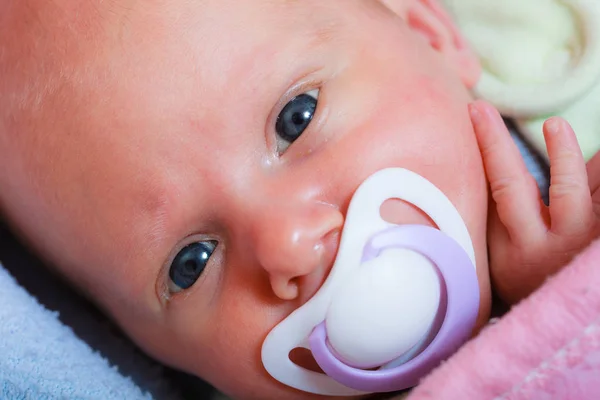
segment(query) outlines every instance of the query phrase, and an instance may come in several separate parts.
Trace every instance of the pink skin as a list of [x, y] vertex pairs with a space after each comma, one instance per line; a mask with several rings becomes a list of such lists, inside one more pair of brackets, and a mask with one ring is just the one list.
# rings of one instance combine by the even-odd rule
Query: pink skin
[[[0, 174], [0, 208], [14, 226], [45, 257], [108, 312], [148, 353], [168, 364], [196, 374], [236, 398], [275, 399], [315, 398], [280, 385], [267, 375], [260, 362], [261, 343], [271, 328], [310, 298], [324, 281], [335, 257], [348, 203], [359, 184], [376, 170], [403, 166], [424, 176], [444, 191], [461, 213], [474, 240], [481, 291], [480, 326], [489, 318], [490, 298], [486, 245], [488, 193], [482, 160], [467, 108], [472, 100], [467, 90], [478, 78], [479, 66], [450, 21], [435, 1], [415, 0], [361, 1], [355, 0], [253, 1], [189, 1], [116, 2], [96, 8], [75, 0], [42, 2], [9, 0], [7, 18], [0, 28], [0, 75], [12, 77], [0, 84], [0, 153], [5, 167]], [[292, 96], [320, 88], [318, 111], [304, 135], [279, 155], [274, 126], [277, 115]], [[220, 242], [201, 278], [187, 291], [169, 293], [167, 273], [171, 260], [184, 245], [209, 238]], [[396, 201], [385, 208], [386, 218], [399, 223], [428, 223], [427, 219], [410, 206]]]
[[514, 304], [528, 295], [540, 286], [546, 278], [555, 273], [594, 240], [600, 236], [600, 152], [586, 164], [572, 128], [561, 118], [551, 118], [544, 124], [544, 134], [549, 156], [551, 171], [551, 180], [549, 206], [544, 205], [534, 179], [527, 171], [526, 167], [499, 114], [492, 106], [483, 102], [475, 102], [470, 108], [473, 124], [480, 146], [491, 191], [492, 203], [488, 233], [490, 252], [490, 271], [495, 291], [509, 304]]

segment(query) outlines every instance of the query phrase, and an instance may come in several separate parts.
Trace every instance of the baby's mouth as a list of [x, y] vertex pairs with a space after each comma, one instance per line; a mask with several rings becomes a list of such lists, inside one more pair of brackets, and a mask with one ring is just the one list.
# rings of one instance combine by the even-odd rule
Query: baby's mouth
[[[307, 301], [271, 330], [265, 340], [261, 356], [266, 370], [277, 380], [287, 385], [310, 393], [330, 395], [352, 395], [401, 389], [412, 385], [425, 370], [454, 350], [470, 333], [476, 317], [479, 302], [478, 285], [474, 267], [474, 253], [468, 230], [458, 211], [444, 194], [424, 177], [405, 169], [389, 168], [377, 172], [362, 183], [349, 204], [342, 232], [329, 235], [322, 245], [337, 246], [337, 251], [327, 251], [335, 260], [322, 260], [324, 266], [331, 264], [329, 270], [315, 276], [325, 276], [323, 284], [310, 286], [319, 288]], [[447, 303], [447, 308], [438, 331], [432, 324], [440, 313], [440, 279], [444, 279], [446, 290], [456, 300]], [[421, 344], [428, 347], [416, 356], [410, 349], [421, 350]], [[437, 338], [429, 343], [429, 330]], [[382, 365], [385, 370], [370, 370]], [[417, 358], [408, 360], [404, 355]]]
[[[380, 209], [381, 218], [389, 223], [397, 225], [424, 225], [439, 229], [432, 219], [424, 212], [417, 207], [409, 203], [399, 199], [389, 199], [383, 203]], [[304, 348], [296, 347], [290, 354], [290, 360], [295, 364], [311, 371], [324, 373], [315, 360], [310, 350]], [[334, 257], [330, 262], [333, 264]]]

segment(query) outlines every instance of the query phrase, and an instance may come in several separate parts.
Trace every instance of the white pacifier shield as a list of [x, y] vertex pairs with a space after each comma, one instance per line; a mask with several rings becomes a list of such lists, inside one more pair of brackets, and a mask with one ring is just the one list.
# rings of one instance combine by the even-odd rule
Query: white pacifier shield
[[[466, 226], [459, 213], [446, 196], [428, 180], [409, 170], [398, 168], [389, 168], [377, 172], [363, 182], [354, 195], [348, 210], [336, 259], [328, 277], [319, 290], [312, 298], [273, 328], [264, 341], [261, 354], [264, 367], [273, 378], [286, 385], [310, 393], [333, 396], [345, 396], [360, 395], [365, 393], [345, 386], [326, 375], [303, 368], [292, 362], [289, 357], [290, 352], [296, 348], [303, 347], [308, 349], [308, 339], [315, 327], [326, 320], [329, 310], [338, 292], [342, 293], [345, 285], [358, 285], [359, 280], [354, 278], [361, 268], [362, 252], [369, 239], [375, 234], [389, 228], [390, 224], [381, 218], [380, 207], [386, 200], [394, 198], [400, 199], [416, 206], [431, 218], [441, 231], [453, 239], [465, 250], [474, 266], [475, 264], [474, 249]], [[417, 319], [411, 317], [411, 321], [418, 323], [412, 334], [405, 339], [395, 338], [403, 343], [395, 350], [399, 352], [409, 345], [423, 328], [419, 324]], [[394, 291], [393, 298], [396, 302], [405, 284], [399, 282], [396, 292], [389, 287], [377, 290]], [[338, 317], [339, 321], [351, 319], [341, 310]], [[380, 302], [373, 300], [367, 300], [373, 306], [380, 307]], [[385, 280], [381, 276], [372, 278], [374, 284], [376, 280]], [[402, 316], [403, 320], [408, 323], [410, 317]], [[434, 286], [433, 282], [438, 282], [437, 276], [429, 285]], [[332, 328], [342, 332], [341, 326]], [[349, 289], [344, 296], [351, 297]], [[411, 298], [410, 303], [415, 304], [415, 298]], [[424, 319], [429, 320], [430, 316], [424, 315]], [[430, 265], [425, 269], [433, 271]], [[380, 266], [371, 265], [374, 269]], [[355, 352], [346, 349], [350, 354]], [[439, 284], [436, 289], [439, 294]], [[393, 272], [395, 278], [399, 277]]]
[[326, 326], [329, 343], [339, 358], [349, 365], [363, 369], [381, 366], [401, 356], [416, 345], [427, 334], [435, 319], [440, 301], [440, 281], [434, 265], [425, 257], [418, 253], [405, 249], [388, 249], [377, 257], [364, 263], [347, 283], [337, 290], [327, 313]]

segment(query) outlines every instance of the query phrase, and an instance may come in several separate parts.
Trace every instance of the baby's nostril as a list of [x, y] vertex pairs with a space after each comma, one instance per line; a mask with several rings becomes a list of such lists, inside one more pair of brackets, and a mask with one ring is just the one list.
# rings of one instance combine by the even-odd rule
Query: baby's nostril
[[298, 347], [289, 352], [289, 359], [295, 364], [301, 367], [314, 372], [320, 373], [324, 373], [317, 363], [312, 354], [310, 350], [305, 348]]

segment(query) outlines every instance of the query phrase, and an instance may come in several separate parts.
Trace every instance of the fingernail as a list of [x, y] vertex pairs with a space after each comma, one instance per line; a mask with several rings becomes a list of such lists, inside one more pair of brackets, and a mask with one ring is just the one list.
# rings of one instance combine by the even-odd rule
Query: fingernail
[[555, 118], [551, 118], [546, 121], [546, 126], [547, 132], [551, 135], [557, 135], [560, 131], [561, 125], [560, 120], [559, 120]]
[[480, 112], [473, 104], [469, 104], [469, 106], [468, 107], [471, 119], [473, 122], [477, 122], [480, 120], [481, 116]]

